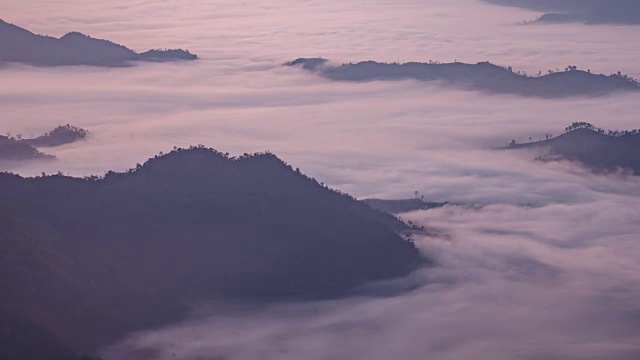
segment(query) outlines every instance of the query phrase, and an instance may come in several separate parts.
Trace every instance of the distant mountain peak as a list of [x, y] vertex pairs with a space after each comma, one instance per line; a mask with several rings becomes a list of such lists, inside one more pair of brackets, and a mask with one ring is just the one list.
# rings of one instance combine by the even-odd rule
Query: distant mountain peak
[[13, 62], [41, 66], [88, 65], [114, 67], [128, 66], [131, 62], [140, 61], [148, 61], [155, 62], [162, 61], [195, 60], [197, 56], [181, 49], [169, 50], [152, 50], [142, 53], [138, 53], [121, 45], [112, 42], [108, 40], [98, 39], [76, 31], [70, 32], [58, 39], [51, 37], [34, 34], [17, 26], [2, 22], [0, 28], [0, 62]]
[[[110, 172], [104, 177], [75, 178], [59, 175], [28, 178], [0, 172], [0, 261], [0, 281], [17, 291], [5, 291], [2, 306], [19, 309], [16, 314], [51, 332], [73, 349], [91, 352], [133, 331], [177, 321], [185, 310], [180, 304], [183, 299], [246, 299], [270, 301], [279, 299], [332, 298], [348, 295], [357, 287], [368, 282], [406, 276], [428, 262], [406, 235], [410, 228], [395, 217], [382, 213], [293, 169], [273, 154], [267, 152], [231, 157], [213, 149], [197, 146], [158, 155], [128, 172], [120, 173]], [[3, 219], [2, 208], [12, 208], [10, 215], [29, 226], [12, 231], [12, 222]], [[54, 243], [56, 252], [47, 246]]]
[[42, 153], [36, 148], [43, 147], [54, 147], [75, 142], [86, 138], [89, 133], [87, 130], [67, 124], [59, 126], [47, 133], [35, 138], [25, 138], [20, 134], [13, 136], [4, 136], [0, 135], [0, 160], [20, 161], [37, 160], [50, 160], [55, 158], [54, 156]]
[[498, 5], [519, 7], [547, 13], [538, 19], [536, 22], [547, 23], [558, 23], [581, 22], [587, 24], [615, 24], [636, 25], [640, 25], [640, 2], [636, 0], [482, 0], [486, 2]]
[[506, 149], [531, 149], [540, 152], [537, 157], [538, 160], [547, 161], [562, 159], [576, 161], [595, 171], [614, 171], [620, 169], [630, 170], [634, 175], [640, 175], [640, 129], [628, 131], [610, 130], [601, 129], [585, 122], [576, 122], [565, 129], [565, 133], [555, 137], [547, 135], [545, 139], [519, 144], [514, 139]]
[[143, 163], [139, 164], [125, 172], [109, 172], [105, 175], [105, 179], [123, 179], [130, 175], [166, 174], [159, 180], [164, 181], [173, 179], [191, 177], [192, 180], [214, 176], [221, 171], [227, 171], [233, 168], [236, 172], [242, 169], [250, 169], [258, 173], [266, 174], [270, 173], [284, 175], [296, 174], [306, 178], [305, 176], [293, 170], [292, 166], [288, 164], [274, 154], [269, 152], [254, 153], [250, 154], [246, 153], [237, 157], [233, 157], [214, 149], [201, 146], [192, 146], [188, 148], [177, 148], [167, 153], [161, 152]]
[[82, 33], [76, 31], [72, 31], [67, 33], [59, 39], [76, 38], [90, 38], [89, 36]]
[[360, 82], [369, 81], [386, 81], [409, 80], [430, 81], [448, 85], [463, 89], [496, 93], [549, 98], [579, 96], [598, 96], [620, 91], [640, 91], [640, 83], [635, 79], [619, 72], [611, 75], [594, 74], [589, 71], [578, 70], [576, 66], [569, 66], [563, 71], [549, 71], [545, 73], [541, 71], [532, 76], [524, 72], [514, 70], [510, 67], [503, 67], [486, 61], [473, 64], [459, 62], [445, 63], [431, 61], [427, 62], [383, 63], [370, 60], [339, 65], [331, 65], [323, 58], [299, 58], [284, 65], [299, 67], [331, 80]]

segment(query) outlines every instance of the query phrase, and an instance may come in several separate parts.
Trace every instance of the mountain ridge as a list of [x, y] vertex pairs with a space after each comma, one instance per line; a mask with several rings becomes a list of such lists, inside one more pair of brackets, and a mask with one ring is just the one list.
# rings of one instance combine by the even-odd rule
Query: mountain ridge
[[[27, 253], [41, 254], [34, 258], [21, 255], [16, 259], [44, 259], [31, 265], [0, 272], [0, 281], [17, 290], [4, 294], [3, 307], [21, 310], [18, 314], [50, 331], [75, 350], [90, 353], [131, 331], [174, 321], [184, 315], [183, 299], [248, 299], [270, 301], [282, 299], [331, 298], [340, 297], [362, 284], [406, 275], [429, 262], [404, 235], [411, 229], [396, 218], [372, 209], [348, 195], [328, 188], [269, 153], [248, 154], [235, 158], [214, 150], [198, 146], [158, 155], [126, 172], [109, 172], [101, 177], [72, 178], [60, 175], [27, 178], [7, 173], [0, 174], [0, 209], [16, 220], [0, 222], [0, 233], [14, 234], [1, 239], [0, 246], [9, 249], [4, 254], [25, 254], [21, 244], [27, 244]], [[12, 223], [25, 224], [12, 230], [6, 226]], [[15, 260], [3, 264], [21, 264]], [[49, 321], [43, 322], [42, 312]]]
[[537, 160], [550, 161], [561, 159], [576, 161], [597, 172], [609, 172], [621, 169], [629, 170], [635, 175], [640, 175], [640, 130], [624, 131], [608, 131], [595, 127], [591, 124], [584, 122], [576, 122], [565, 129], [565, 133], [555, 137], [551, 137], [539, 141], [519, 144], [514, 140], [505, 149], [527, 149], [539, 151]]
[[516, 72], [510, 67], [503, 67], [487, 62], [472, 64], [458, 62], [448, 63], [431, 62], [425, 63], [415, 62], [401, 63], [384, 63], [369, 61], [332, 66], [325, 58], [299, 58], [284, 65], [292, 67], [298, 67], [331, 80], [360, 82], [375, 81], [391, 81], [411, 79], [429, 82], [440, 82], [457, 88], [480, 91], [497, 94], [509, 94], [547, 98], [579, 96], [601, 96], [620, 91], [640, 92], [640, 82], [621, 73], [606, 75], [579, 70], [571, 65], [563, 72], [550, 71], [543, 76], [541, 71], [537, 77], [527, 76], [526, 73]]
[[566, 22], [573, 22], [578, 21], [588, 24], [607, 24], [640, 25], [640, 2], [633, 0], [482, 0], [491, 4], [523, 8], [538, 11], [543, 11], [547, 13], [562, 13], [565, 17], [554, 16], [550, 17], [555, 21]]
[[36, 66], [59, 66], [82, 65], [112, 67], [125, 67], [134, 62], [147, 62], [189, 60], [196, 60], [198, 56], [182, 49], [170, 50], [150, 50], [142, 53], [138, 53], [126, 47], [107, 40], [93, 38], [87, 35], [77, 32], [69, 32], [60, 38], [42, 35], [37, 35], [23, 28], [0, 19], [0, 63], [21, 63]]

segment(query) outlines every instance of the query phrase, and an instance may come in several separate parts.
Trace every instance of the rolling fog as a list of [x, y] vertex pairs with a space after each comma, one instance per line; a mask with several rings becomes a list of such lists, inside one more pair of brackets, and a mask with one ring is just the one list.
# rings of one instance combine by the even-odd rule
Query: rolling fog
[[401, 281], [421, 286], [402, 296], [376, 298], [358, 297], [339, 301], [229, 309], [209, 304], [195, 311], [193, 320], [177, 326], [141, 333], [106, 351], [107, 359], [140, 358], [144, 352], [155, 358], [285, 359], [418, 358], [447, 359], [637, 359], [640, 355], [640, 269], [636, 242], [640, 233], [640, 180], [625, 174], [595, 175], [574, 164], [534, 162], [532, 153], [491, 151], [513, 139], [524, 141], [558, 133], [573, 121], [586, 121], [607, 129], [638, 128], [639, 95], [617, 94], [607, 97], [552, 100], [490, 95], [413, 81], [357, 83], [336, 83], [280, 64], [297, 58], [321, 56], [338, 62], [376, 61], [489, 61], [533, 73], [574, 65], [598, 73], [620, 72], [640, 77], [639, 48], [634, 46], [640, 27], [624, 26], [547, 25], [517, 26], [515, 22], [533, 19], [541, 13], [488, 5], [476, 0], [384, 1], [186, 1], [35, 1], [3, 0], [2, 19], [35, 32], [58, 36], [73, 30], [116, 42], [137, 50], [161, 47], [188, 49], [202, 59], [192, 63], [144, 64], [122, 69], [81, 67], [37, 68], [15, 65], [0, 69], [1, 132], [39, 135], [60, 124], [70, 123], [93, 132], [87, 141], [47, 150], [60, 160], [45, 164], [3, 164], [4, 169], [28, 175], [61, 171], [73, 175], [102, 174], [108, 169], [123, 170], [172, 147], [202, 144], [233, 154], [269, 150], [317, 180], [358, 197], [403, 198], [419, 190], [428, 200], [483, 204], [478, 208], [455, 206], [400, 215], [444, 234], [439, 237], [416, 236], [417, 245], [438, 264]]

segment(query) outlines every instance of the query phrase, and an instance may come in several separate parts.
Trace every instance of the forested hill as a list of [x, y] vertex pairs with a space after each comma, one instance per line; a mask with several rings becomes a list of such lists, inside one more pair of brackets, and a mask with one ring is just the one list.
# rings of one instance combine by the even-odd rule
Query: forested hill
[[20, 141], [14, 138], [0, 135], [0, 160], [16, 161], [37, 160], [52, 160], [54, 157], [38, 151], [35, 147], [25, 142]]
[[55, 157], [39, 151], [37, 147], [54, 147], [68, 144], [85, 139], [89, 133], [87, 130], [67, 124], [59, 126], [46, 134], [33, 138], [25, 138], [20, 134], [13, 136], [4, 136], [0, 135], [0, 161], [18, 162], [36, 160], [53, 160]]
[[99, 359], [86, 355], [81, 355], [60, 342], [55, 336], [45, 329], [32, 323], [25, 319], [7, 312], [0, 310], [0, 358], [4, 360], [97, 360]]
[[81, 179], [61, 176], [26, 178], [10, 174], [0, 174], [0, 200], [5, 220], [0, 222], [2, 256], [0, 276], [3, 286], [1, 306], [50, 331], [75, 350], [90, 351], [130, 331], [175, 320], [184, 312], [179, 301], [186, 298], [215, 298], [288, 299], [300, 297], [335, 297], [348, 293], [352, 288], [369, 281], [406, 275], [421, 265], [423, 259], [414, 245], [398, 233], [408, 228], [396, 218], [377, 211], [347, 195], [333, 191], [300, 173], [270, 153], [231, 158], [214, 150], [198, 147], [176, 150], [150, 160], [126, 173], [109, 172], [106, 176]]
[[34, 147], [54, 147], [71, 143], [85, 139], [88, 135], [90, 131], [68, 124], [58, 126], [49, 132], [34, 138], [22, 138], [18, 140]]
[[577, 161], [592, 169], [599, 171], [614, 171], [619, 168], [627, 169], [640, 176], [640, 130], [624, 131], [609, 131], [597, 128], [590, 124], [581, 122], [573, 124], [567, 128], [565, 133], [559, 136], [535, 142], [519, 144], [514, 142], [507, 148], [512, 149], [536, 149], [541, 152], [539, 159], [544, 161], [560, 158]]
[[[636, 0], [483, 0], [486, 2], [499, 5], [519, 7], [540, 11], [557, 13], [561, 13], [566, 21], [580, 21], [590, 24], [615, 24], [636, 25], [640, 24], [640, 2]], [[559, 16], [553, 18], [559, 21]]]
[[115, 67], [126, 66], [133, 61], [158, 61], [181, 60], [196, 60], [197, 56], [183, 50], [151, 50], [141, 54], [118, 44], [106, 40], [96, 39], [77, 32], [71, 32], [58, 39], [53, 37], [35, 34], [27, 30], [0, 20], [0, 63], [11, 62], [42, 66], [85, 65]]
[[522, 72], [518, 72], [509, 67], [502, 67], [486, 62], [468, 64], [459, 62], [449, 63], [431, 62], [427, 63], [411, 62], [401, 64], [370, 61], [335, 66], [320, 58], [300, 58], [286, 64], [290, 66], [298, 66], [328, 79], [340, 81], [387, 81], [413, 79], [423, 81], [435, 82], [463, 89], [474, 90], [491, 93], [550, 98], [577, 96], [598, 96], [620, 91], [640, 91], [640, 84], [633, 78], [621, 73], [605, 75], [579, 70], [574, 66], [567, 66], [564, 71], [542, 71], [535, 76], [529, 76]]
[[383, 199], [369, 198], [361, 200], [362, 202], [375, 209], [386, 213], [395, 214], [419, 210], [426, 210], [444, 207], [449, 203], [433, 202], [429, 202], [419, 198], [405, 199], [391, 200]]

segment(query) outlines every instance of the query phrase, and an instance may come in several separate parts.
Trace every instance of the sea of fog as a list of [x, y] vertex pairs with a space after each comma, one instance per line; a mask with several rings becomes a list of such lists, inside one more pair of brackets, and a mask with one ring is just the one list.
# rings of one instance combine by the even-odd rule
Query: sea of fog
[[154, 48], [186, 48], [202, 58], [194, 63], [142, 64], [120, 70], [86, 67], [36, 68], [16, 65], [0, 68], [0, 132], [35, 136], [66, 122], [92, 131], [89, 140], [45, 151], [58, 156], [58, 162], [8, 165], [3, 169], [26, 175], [59, 172], [78, 176], [126, 169], [174, 146], [205, 145], [236, 155], [268, 150], [326, 184], [359, 197], [404, 198], [418, 191], [428, 199], [484, 206], [454, 206], [400, 215], [404, 218], [437, 230], [442, 237], [415, 236], [416, 243], [437, 265], [403, 280], [420, 286], [402, 296], [350, 298], [338, 301], [232, 308], [209, 304], [195, 310], [192, 319], [174, 326], [142, 332], [105, 351], [108, 359], [355, 359], [604, 359], [640, 359], [640, 192], [640, 179], [623, 174], [593, 175], [576, 164], [535, 162], [532, 154], [491, 150], [513, 140], [523, 141], [561, 132], [572, 121], [586, 121], [608, 129], [638, 128], [640, 96], [619, 94], [597, 98], [541, 99], [468, 92], [415, 81], [355, 83], [336, 83], [281, 64], [294, 58], [321, 56], [337, 62], [378, 61], [489, 61], [533, 73], [574, 65], [599, 73], [621, 72], [640, 77], [640, 48], [633, 45], [640, 35], [640, 26], [516, 25], [518, 21], [534, 19], [539, 13], [487, 5], [476, 0], [320, 1], [122, 0], [104, 1], [3, 0], [1, 18], [36, 32], [57, 36], [73, 30], [120, 43], [139, 51]]

